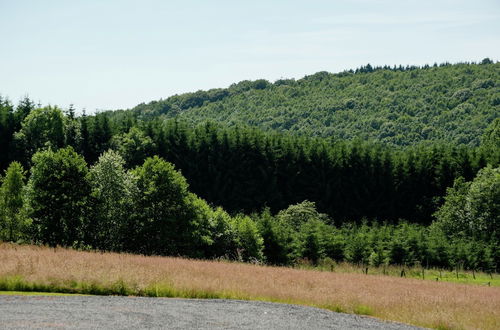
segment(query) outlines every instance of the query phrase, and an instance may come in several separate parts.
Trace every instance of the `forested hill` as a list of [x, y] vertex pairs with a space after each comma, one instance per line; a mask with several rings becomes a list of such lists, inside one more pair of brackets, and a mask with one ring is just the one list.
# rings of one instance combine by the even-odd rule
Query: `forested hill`
[[369, 65], [358, 69], [335, 74], [324, 72], [319, 72], [298, 80], [282, 79], [272, 83], [265, 80], [242, 81], [224, 89], [214, 89], [172, 96], [166, 99], [136, 106], [132, 111], [142, 119], [162, 117], [168, 118], [179, 117], [189, 122], [198, 123], [210, 120], [232, 126], [237, 125], [255, 126], [265, 130], [287, 131], [301, 135], [329, 137], [344, 139], [360, 138], [379, 141], [394, 145], [409, 145], [428, 140], [440, 141], [477, 146], [484, 129], [500, 114], [500, 64], [485, 58], [480, 64], [447, 64], [419, 67], [373, 67]]

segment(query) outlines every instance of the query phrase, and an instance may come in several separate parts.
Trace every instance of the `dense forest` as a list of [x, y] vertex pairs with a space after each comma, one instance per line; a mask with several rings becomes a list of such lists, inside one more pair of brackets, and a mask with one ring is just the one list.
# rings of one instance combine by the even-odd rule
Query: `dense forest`
[[298, 80], [280, 79], [273, 83], [265, 80], [242, 81], [224, 89], [215, 89], [172, 96], [166, 99], [138, 105], [131, 111], [140, 118], [181, 118], [190, 123], [199, 123], [209, 120], [231, 126], [247, 125], [265, 130], [285, 131], [306, 136], [332, 137], [336, 139], [353, 139], [374, 140], [393, 145], [411, 145], [423, 141], [442, 141], [478, 147], [483, 131], [500, 113], [500, 64], [485, 58], [480, 64], [465, 63], [452, 65], [447, 63], [430, 66], [373, 67], [369, 64], [358, 69], [335, 74], [319, 72]]
[[[177, 255], [204, 258], [226, 258], [286, 265], [305, 259], [313, 263], [325, 259], [375, 265], [394, 264], [452, 267], [498, 271], [500, 266], [500, 135], [498, 65], [485, 60], [482, 64], [445, 65], [420, 68], [364, 68], [339, 74], [318, 73], [300, 80], [271, 83], [264, 81], [242, 82], [227, 89], [180, 95], [129, 110], [76, 116], [73, 106], [63, 111], [59, 107], [35, 105], [28, 97], [14, 106], [8, 99], [0, 98], [0, 168], [4, 174], [0, 177], [0, 240], [21, 241], [148, 254]], [[300, 118], [298, 127], [266, 126], [264, 121], [222, 119], [211, 114], [216, 104], [221, 114], [230, 108], [232, 113], [248, 113], [260, 119]], [[352, 113], [348, 119], [331, 121], [319, 105], [340, 102], [348, 96], [354, 101], [355, 107], [329, 112], [333, 117], [344, 110]], [[380, 137], [381, 128], [370, 130], [359, 124], [370, 118], [393, 123], [401, 133]], [[303, 91], [294, 99], [283, 97], [283, 87]], [[400, 111], [377, 99], [391, 88], [395, 87], [388, 98]], [[424, 122], [436, 134], [423, 136], [418, 122]], [[457, 87], [469, 96], [457, 104]], [[473, 107], [473, 111], [459, 111], [465, 103]], [[419, 82], [421, 89], [408, 86], [410, 81]], [[204, 100], [195, 102], [196, 94]], [[312, 119], [321, 118], [322, 125]]]

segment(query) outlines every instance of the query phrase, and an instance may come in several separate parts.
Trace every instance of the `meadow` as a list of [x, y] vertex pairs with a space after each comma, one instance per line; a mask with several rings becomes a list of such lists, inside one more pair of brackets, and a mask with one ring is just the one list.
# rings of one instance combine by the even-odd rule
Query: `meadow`
[[417, 265], [412, 266], [390, 265], [384, 265], [376, 267], [360, 264], [355, 264], [347, 262], [336, 262], [331, 259], [327, 258], [322, 260], [315, 266], [311, 265], [307, 260], [304, 262], [299, 261], [294, 267], [300, 269], [325, 271], [339, 273], [361, 273], [371, 275], [383, 275], [419, 279], [433, 281], [440, 281], [465, 284], [469, 284], [500, 287], [500, 274], [494, 273], [477, 272], [470, 270], [465, 270], [461, 268], [450, 269], [421, 267]]
[[0, 291], [26, 291], [113, 295], [130, 295], [160, 297], [215, 298], [254, 300], [299, 304], [325, 308], [333, 311], [359, 314], [426, 327], [442, 329], [498, 329], [500, 325], [500, 287], [465, 284], [391, 276], [344, 272], [286, 268], [222, 261], [195, 260], [179, 258], [79, 251], [69, 249], [2, 243], [0, 247]]

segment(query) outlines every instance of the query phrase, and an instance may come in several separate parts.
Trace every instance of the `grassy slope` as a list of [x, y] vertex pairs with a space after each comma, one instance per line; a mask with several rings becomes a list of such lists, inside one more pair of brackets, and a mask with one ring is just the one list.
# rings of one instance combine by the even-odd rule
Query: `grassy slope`
[[500, 112], [500, 63], [484, 65], [461, 64], [408, 71], [379, 70], [371, 73], [347, 74], [332, 74], [321, 72], [296, 81], [288, 80], [270, 84], [260, 84], [258, 88], [252, 87], [252, 82], [244, 81], [225, 89], [184, 94], [137, 106], [134, 111], [146, 117], [155, 117], [161, 114], [165, 117], [179, 117], [195, 123], [211, 120], [229, 125], [242, 124], [256, 126], [265, 130], [288, 131], [299, 134], [352, 138], [374, 139], [391, 144], [406, 145], [426, 140], [443, 140], [455, 143], [477, 145], [484, 130]]
[[393, 320], [428, 327], [453, 328], [498, 328], [500, 324], [500, 288], [408, 279], [386, 276], [327, 272], [210, 261], [200, 261], [162, 257], [148, 257], [124, 254], [80, 252], [67, 249], [51, 249], [42, 247], [1, 244], [0, 249], [0, 290], [41, 291], [76, 293], [136, 295], [195, 298], [226, 298], [260, 300], [310, 305], [350, 313], [366, 314], [388, 320]]

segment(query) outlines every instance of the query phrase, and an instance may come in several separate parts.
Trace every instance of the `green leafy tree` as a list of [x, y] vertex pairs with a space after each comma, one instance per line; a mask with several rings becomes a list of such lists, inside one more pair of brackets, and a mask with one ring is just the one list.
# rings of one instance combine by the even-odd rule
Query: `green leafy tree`
[[257, 225], [264, 244], [263, 252], [267, 262], [271, 264], [280, 265], [285, 265], [290, 264], [294, 261], [295, 257], [297, 234], [291, 227], [271, 215], [270, 211], [267, 207], [257, 218]]
[[113, 250], [121, 250], [127, 235], [127, 229], [130, 216], [133, 210], [133, 196], [135, 192], [135, 183], [131, 174], [126, 171], [123, 158], [113, 150], [109, 150], [101, 155], [96, 164], [91, 167], [87, 177], [92, 190], [92, 195], [95, 204], [93, 210], [93, 214], [87, 223], [88, 229], [92, 236], [91, 241], [93, 246], [100, 249]]
[[500, 163], [500, 118], [496, 118], [487, 128], [484, 133], [481, 139], [481, 146], [487, 153], [491, 163]]
[[49, 107], [40, 108], [32, 110], [24, 119], [20, 131], [16, 133], [14, 137], [17, 148], [23, 151], [23, 161], [28, 164], [32, 155], [39, 150], [49, 147], [56, 149], [63, 147], [65, 142], [65, 137], [64, 116], [60, 108], [48, 106]]
[[466, 197], [470, 188], [470, 182], [465, 182], [465, 180], [461, 177], [455, 180], [453, 187], [447, 189], [447, 192], [444, 203], [435, 214], [437, 221], [436, 226], [440, 227], [444, 232], [451, 236], [456, 235], [466, 235], [470, 234], [468, 220], [468, 216], [465, 210]]
[[473, 182], [466, 182], [462, 179], [456, 180], [453, 188], [449, 189], [445, 198], [445, 202], [436, 213], [436, 225], [450, 236], [470, 236], [500, 242], [500, 168], [494, 168], [489, 166], [479, 171]]
[[87, 204], [90, 193], [90, 187], [86, 179], [88, 171], [86, 163], [82, 156], [78, 155], [70, 146], [56, 151], [50, 149], [38, 152], [33, 157], [33, 165], [31, 169], [31, 174], [27, 186], [26, 200], [28, 208], [28, 214], [32, 221], [35, 240], [53, 246], [59, 245], [70, 246], [81, 244], [84, 236], [82, 231], [88, 204]]
[[154, 153], [155, 149], [155, 144], [152, 139], [137, 127], [132, 127], [128, 133], [113, 136], [112, 143], [113, 148], [119, 152], [125, 160], [127, 165], [130, 167], [134, 167], [143, 163], [146, 158]]
[[297, 230], [299, 230], [301, 226], [309, 221], [314, 219], [319, 220], [326, 223], [331, 222], [326, 214], [319, 213], [316, 209], [315, 203], [306, 200], [302, 202], [294, 205], [290, 205], [287, 209], [280, 211], [277, 216], [280, 220], [288, 224]]
[[[226, 241], [232, 237], [232, 232], [222, 232], [220, 237], [214, 237], [214, 232], [218, 226], [219, 229], [228, 229], [224, 223], [214, 221], [213, 211], [206, 201], [189, 192], [187, 196], [184, 200], [184, 209], [182, 215], [180, 216], [181, 224], [178, 240], [178, 254], [198, 258], [205, 258], [210, 256], [213, 249], [214, 244], [229, 243], [228, 249], [231, 249], [231, 242]], [[224, 221], [224, 218], [216, 220]], [[228, 250], [229, 254], [231, 250]]]
[[207, 257], [211, 258], [218, 257], [224, 257], [228, 259], [235, 259], [237, 256], [237, 231], [233, 224], [231, 216], [220, 207], [218, 207], [212, 210], [209, 218], [211, 223], [211, 239], [212, 243], [207, 250]]
[[145, 160], [144, 165], [132, 170], [137, 182], [138, 194], [135, 198], [137, 210], [134, 226], [136, 233], [136, 240], [131, 248], [135, 251], [150, 254], [177, 255], [187, 255], [192, 251], [191, 234], [198, 228], [193, 228], [193, 209], [189, 203], [190, 196], [187, 182], [180, 172], [176, 171], [173, 165], [156, 156]]
[[259, 232], [258, 228], [256, 224], [250, 217], [242, 215], [238, 215], [233, 219], [237, 234], [238, 256], [240, 260], [248, 262], [249, 261], [264, 261], [263, 248], [263, 240]]
[[486, 167], [480, 171], [476, 177], [472, 182], [467, 196], [465, 208], [469, 218], [471, 225], [472, 232], [482, 238], [491, 238], [500, 243], [500, 167], [495, 168], [491, 167]]
[[27, 228], [27, 221], [22, 211], [23, 203], [23, 192], [25, 181], [24, 171], [20, 163], [16, 162], [12, 162], [6, 171], [0, 190], [0, 240], [15, 241], [23, 237]]

